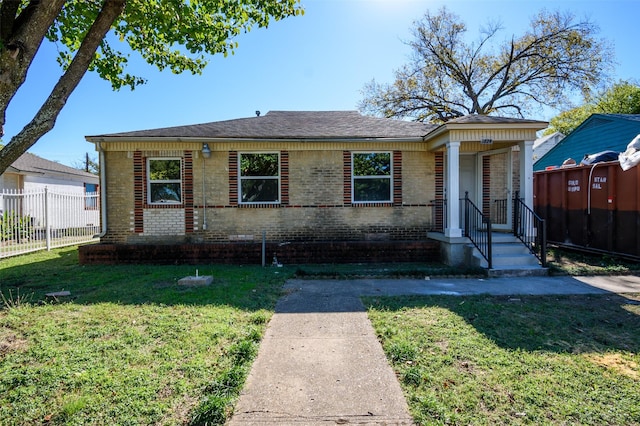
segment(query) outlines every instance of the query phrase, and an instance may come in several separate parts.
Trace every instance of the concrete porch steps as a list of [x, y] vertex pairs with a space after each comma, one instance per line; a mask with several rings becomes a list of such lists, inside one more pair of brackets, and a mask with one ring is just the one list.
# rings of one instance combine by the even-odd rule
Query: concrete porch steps
[[[529, 276], [544, 276], [548, 274], [548, 269], [541, 266], [538, 260], [521, 241], [511, 234], [494, 232], [492, 235], [492, 268], [487, 271], [490, 277]], [[488, 263], [473, 244], [469, 243], [465, 248], [465, 254], [470, 264], [484, 268], [488, 268]]]

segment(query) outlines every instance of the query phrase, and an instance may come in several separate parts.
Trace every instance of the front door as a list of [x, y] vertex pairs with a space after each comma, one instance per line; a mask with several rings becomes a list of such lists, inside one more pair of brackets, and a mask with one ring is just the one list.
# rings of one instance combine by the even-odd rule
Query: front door
[[512, 216], [512, 189], [513, 181], [512, 152], [510, 148], [505, 150], [487, 152], [481, 154], [482, 204], [481, 208], [484, 213], [489, 215], [494, 229], [499, 230], [508, 230], [511, 228]]

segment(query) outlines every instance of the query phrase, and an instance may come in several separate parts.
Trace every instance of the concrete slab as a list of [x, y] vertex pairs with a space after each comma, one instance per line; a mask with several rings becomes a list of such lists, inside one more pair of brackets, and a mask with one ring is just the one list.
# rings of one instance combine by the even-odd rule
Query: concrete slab
[[278, 304], [277, 311], [272, 318], [230, 424], [235, 425], [260, 424], [295, 425], [345, 424], [349, 423], [409, 425], [413, 423], [400, 387], [370, 324], [363, 306], [357, 297], [346, 297], [343, 304], [335, 303], [335, 297], [314, 296], [305, 291], [284, 297]]

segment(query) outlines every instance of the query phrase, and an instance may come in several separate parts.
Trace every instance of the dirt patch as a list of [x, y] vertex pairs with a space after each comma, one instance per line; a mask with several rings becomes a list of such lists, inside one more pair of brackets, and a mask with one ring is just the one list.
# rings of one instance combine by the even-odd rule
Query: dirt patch
[[0, 356], [4, 356], [6, 354], [26, 348], [27, 344], [27, 340], [19, 336], [15, 333], [11, 331], [7, 330], [0, 330]]
[[607, 354], [597, 355], [592, 355], [588, 357], [593, 362], [606, 368], [614, 370], [618, 373], [634, 379], [640, 378], [640, 376], [638, 364], [633, 361], [624, 359], [619, 353], [608, 353]]

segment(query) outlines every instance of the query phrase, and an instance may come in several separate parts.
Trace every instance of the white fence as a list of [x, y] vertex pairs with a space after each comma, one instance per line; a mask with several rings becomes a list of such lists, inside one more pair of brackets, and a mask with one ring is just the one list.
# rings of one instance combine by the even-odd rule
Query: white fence
[[52, 191], [45, 188], [41, 190], [25, 192], [21, 191], [0, 191], [0, 258], [36, 251], [77, 244], [93, 241], [100, 232], [100, 202], [98, 193], [64, 193]]

